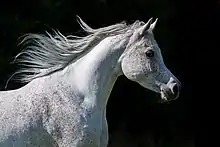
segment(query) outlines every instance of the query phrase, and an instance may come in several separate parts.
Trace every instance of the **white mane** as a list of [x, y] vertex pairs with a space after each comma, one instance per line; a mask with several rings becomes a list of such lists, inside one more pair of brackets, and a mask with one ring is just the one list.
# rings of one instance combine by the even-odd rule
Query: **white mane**
[[88, 35], [84, 37], [70, 35], [65, 37], [58, 31], [54, 31], [53, 35], [46, 32], [46, 34], [27, 34], [23, 36], [23, 39], [20, 44], [22, 45], [22, 50], [15, 58], [15, 62], [22, 66], [20, 70], [14, 73], [11, 77], [17, 74], [16, 79], [22, 82], [29, 82], [36, 78], [41, 77], [47, 75], [64, 68], [71, 63], [75, 61], [87, 53], [96, 45], [102, 40], [107, 37], [119, 34], [125, 33], [129, 30], [133, 31], [133, 30], [138, 28], [144, 24], [144, 22], [136, 21], [132, 24], [128, 25], [124, 22], [118, 23], [114, 25], [109, 26], [97, 29], [93, 29], [86, 24], [79, 16], [78, 18], [78, 22], [82, 28]]

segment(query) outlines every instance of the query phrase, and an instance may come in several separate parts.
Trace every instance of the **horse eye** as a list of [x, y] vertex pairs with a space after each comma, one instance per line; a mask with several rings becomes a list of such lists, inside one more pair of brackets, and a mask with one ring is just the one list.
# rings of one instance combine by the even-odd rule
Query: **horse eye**
[[145, 53], [147, 57], [153, 57], [154, 55], [154, 51], [150, 50], [149, 50]]

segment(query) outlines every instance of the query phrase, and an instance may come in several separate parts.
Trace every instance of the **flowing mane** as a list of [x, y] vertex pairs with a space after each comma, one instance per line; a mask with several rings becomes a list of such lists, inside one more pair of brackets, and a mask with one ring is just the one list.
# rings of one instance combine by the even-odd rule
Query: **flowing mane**
[[119, 23], [105, 27], [94, 29], [89, 26], [78, 16], [78, 22], [81, 27], [88, 35], [83, 37], [79, 36], [72, 36], [74, 35], [65, 36], [58, 31], [54, 31], [53, 35], [47, 32], [44, 34], [27, 34], [22, 37], [24, 39], [18, 44], [22, 46], [22, 50], [15, 58], [14, 62], [18, 64], [22, 67], [19, 71], [15, 72], [11, 77], [16, 76], [15, 80], [18, 80], [25, 83], [33, 80], [33, 79], [47, 75], [64, 68], [71, 63], [72, 63], [87, 53], [96, 45], [102, 40], [106, 37], [125, 33], [130, 30], [132, 31], [136, 29], [145, 24], [145, 23], [140, 21], [136, 21], [132, 24], [128, 25], [124, 22]]

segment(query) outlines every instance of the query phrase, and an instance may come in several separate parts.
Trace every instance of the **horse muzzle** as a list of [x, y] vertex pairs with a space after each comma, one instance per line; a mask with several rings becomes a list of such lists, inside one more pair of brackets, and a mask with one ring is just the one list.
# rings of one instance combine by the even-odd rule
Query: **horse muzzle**
[[173, 78], [171, 76], [167, 84], [161, 84], [160, 87], [161, 98], [166, 101], [176, 100], [179, 96], [180, 91], [181, 87], [181, 83]]

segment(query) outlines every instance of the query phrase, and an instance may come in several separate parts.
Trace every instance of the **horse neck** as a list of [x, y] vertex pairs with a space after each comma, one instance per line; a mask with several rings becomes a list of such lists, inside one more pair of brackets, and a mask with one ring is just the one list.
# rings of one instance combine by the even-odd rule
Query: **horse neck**
[[72, 65], [72, 73], [71, 73], [68, 81], [70, 81], [76, 87], [79, 92], [83, 94], [85, 99], [86, 105], [90, 105], [94, 106], [105, 107], [107, 103], [108, 98], [117, 79], [120, 74], [122, 74], [120, 66], [119, 59], [126, 47], [127, 42], [128, 38], [123, 38], [120, 36], [115, 36], [113, 37], [109, 37], [103, 40], [86, 55], [81, 59]]

